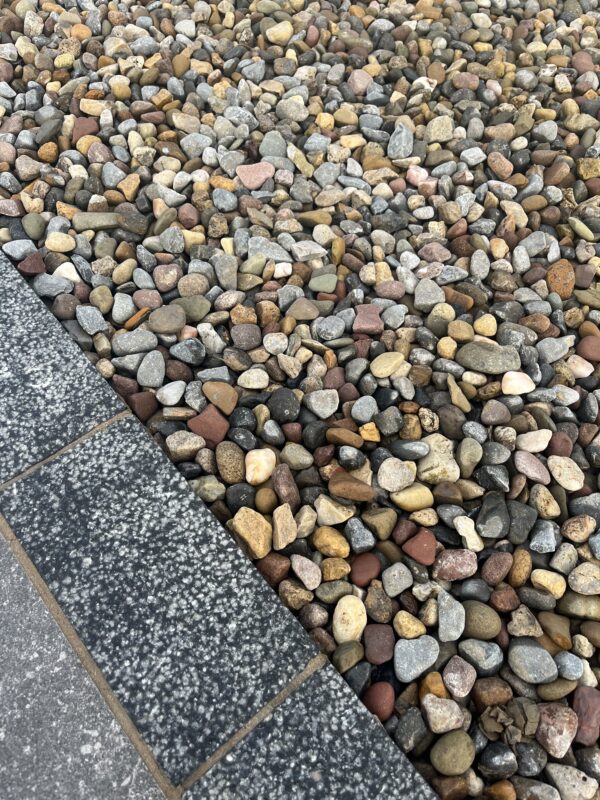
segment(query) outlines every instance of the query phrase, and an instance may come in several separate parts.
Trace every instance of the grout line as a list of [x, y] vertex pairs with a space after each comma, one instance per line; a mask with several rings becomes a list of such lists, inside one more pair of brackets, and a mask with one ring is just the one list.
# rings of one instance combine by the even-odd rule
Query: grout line
[[46, 464], [51, 462], [58, 458], [65, 453], [119, 421], [131, 417], [132, 413], [128, 408], [112, 417], [96, 425], [88, 431], [72, 441], [49, 456], [34, 464], [22, 472], [14, 476], [3, 483], [0, 483], [0, 492], [5, 490], [17, 482], [27, 477], [39, 469]]
[[[179, 800], [183, 791], [171, 782], [157, 762], [154, 755], [110, 686], [89, 652], [22, 546], [3, 515], [0, 514], [0, 534], [4, 537], [13, 553], [72, 649], [78, 658], [114, 717], [130, 741], [153, 778], [168, 800]], [[104, 424], [116, 421], [116, 417]]]
[[181, 791], [187, 790], [205, 774], [211, 769], [241, 741], [247, 736], [310, 677], [329, 662], [326, 655], [320, 654], [312, 659], [304, 669], [299, 673], [276, 695], [267, 703], [235, 733], [232, 737], [213, 753], [210, 757], [183, 780], [179, 787]]

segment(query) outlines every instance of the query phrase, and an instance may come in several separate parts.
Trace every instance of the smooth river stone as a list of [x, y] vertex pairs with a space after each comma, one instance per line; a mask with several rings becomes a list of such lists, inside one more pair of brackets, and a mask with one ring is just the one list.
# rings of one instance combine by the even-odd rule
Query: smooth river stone
[[485, 342], [470, 342], [459, 349], [456, 355], [456, 362], [467, 369], [492, 375], [499, 375], [511, 371], [519, 370], [521, 363], [519, 354], [515, 347], [509, 345], [503, 346]]
[[416, 639], [406, 640], [400, 640], [396, 643], [394, 653], [394, 669], [397, 679], [403, 683], [408, 683], [416, 679], [434, 664], [439, 654], [439, 643], [433, 638], [427, 634]]

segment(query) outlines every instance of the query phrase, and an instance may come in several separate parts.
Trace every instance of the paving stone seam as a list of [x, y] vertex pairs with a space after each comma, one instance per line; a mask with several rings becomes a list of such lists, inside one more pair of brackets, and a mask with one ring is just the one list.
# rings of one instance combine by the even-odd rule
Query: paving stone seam
[[177, 800], [267, 718], [313, 675], [328, 664], [328, 658], [323, 654], [316, 655], [301, 672], [296, 674], [282, 690], [270, 700], [207, 759], [176, 786], [171, 782], [158, 764], [151, 750], [144, 740], [134, 723], [118, 699], [91, 655], [17, 538], [4, 516], [0, 513], [0, 532], [63, 634], [115, 718], [129, 739], [152, 776], [168, 800]]
[[314, 674], [327, 665], [328, 659], [326, 655], [320, 654], [312, 659], [303, 670], [296, 675], [283, 689], [268, 702], [252, 717], [226, 742], [220, 747], [202, 764], [181, 782], [181, 789], [187, 790], [200, 779], [248, 735], [279, 706], [298, 689]]
[[25, 478], [34, 473], [44, 465], [52, 462], [85, 441], [91, 438], [115, 423], [132, 416], [132, 412], [128, 409], [126, 409], [98, 424], [85, 433], [73, 440], [50, 455], [39, 461], [31, 465], [26, 469], [0, 484], [0, 492], [4, 491], [17, 482]]
[[89, 652], [22, 546], [4, 516], [0, 514], [0, 534], [5, 538], [6, 542], [72, 649], [93, 682], [110, 711], [137, 752], [151, 775], [168, 800], [179, 800], [181, 792], [168, 778], [158, 764], [151, 750], [139, 733], [137, 728], [116, 696]]

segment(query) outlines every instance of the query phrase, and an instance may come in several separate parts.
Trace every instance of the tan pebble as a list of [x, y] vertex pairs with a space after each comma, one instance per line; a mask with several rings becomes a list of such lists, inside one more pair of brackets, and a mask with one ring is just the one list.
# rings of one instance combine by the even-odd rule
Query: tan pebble
[[433, 495], [430, 489], [426, 486], [420, 483], [414, 483], [413, 485], [398, 492], [394, 492], [390, 496], [394, 504], [403, 510], [411, 512], [431, 507], [434, 501]]
[[513, 554], [513, 563], [507, 577], [507, 581], [514, 589], [524, 585], [529, 578], [532, 568], [532, 559], [530, 553], [526, 549], [518, 547]]
[[290, 505], [287, 503], [273, 510], [272, 524], [273, 522], [273, 549], [280, 550], [295, 541], [297, 534], [297, 526], [292, 513]]
[[568, 491], [577, 491], [583, 487], [585, 480], [584, 474], [580, 468], [571, 458], [552, 455], [547, 458], [547, 466], [551, 474], [558, 484]]
[[548, 592], [558, 600], [563, 595], [566, 589], [566, 582], [563, 576], [550, 570], [538, 569], [534, 569], [531, 574], [530, 578], [531, 582], [534, 587]]
[[334, 528], [327, 526], [318, 527], [312, 537], [312, 543], [315, 548], [325, 556], [346, 558], [350, 553], [350, 545], [344, 536]]
[[400, 638], [409, 639], [417, 638], [426, 633], [426, 628], [422, 621], [406, 611], [402, 610], [395, 615], [393, 622], [393, 626], [396, 633]]
[[350, 641], [359, 641], [367, 622], [367, 616], [365, 607], [363, 603], [359, 598], [352, 595], [346, 595], [339, 600], [335, 608], [333, 615], [332, 630], [334, 638], [338, 644]]
[[234, 531], [246, 545], [251, 558], [256, 559], [265, 557], [271, 549], [272, 543], [272, 528], [269, 522], [259, 513], [249, 508], [243, 507], [237, 511], [232, 520], [232, 526]]
[[58, 232], [52, 232], [46, 237], [45, 244], [49, 251], [61, 253], [68, 253], [75, 249], [76, 244], [75, 239], [67, 234]]
[[350, 573], [351, 568], [347, 561], [342, 558], [330, 557], [332, 558], [325, 558], [321, 564], [321, 568], [323, 580], [327, 582], [342, 579]]
[[497, 322], [494, 316], [490, 314], [484, 314], [474, 322], [474, 329], [476, 333], [482, 336], [490, 337], [495, 336], [497, 329]]

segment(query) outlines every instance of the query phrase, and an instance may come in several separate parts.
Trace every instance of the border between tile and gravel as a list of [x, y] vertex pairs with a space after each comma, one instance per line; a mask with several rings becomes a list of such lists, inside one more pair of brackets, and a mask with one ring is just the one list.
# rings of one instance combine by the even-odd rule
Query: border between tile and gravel
[[309, 678], [328, 663], [327, 655], [319, 654], [312, 659], [304, 669], [299, 673], [274, 697], [267, 703], [226, 742], [219, 748], [201, 765], [182, 781], [181, 786], [183, 790], [187, 790], [202, 777], [248, 735]]
[[[178, 800], [272, 715], [274, 711], [297, 692], [314, 676], [330, 663], [323, 653], [312, 656], [300, 671], [295, 672], [285, 685], [236, 730], [212, 753], [203, 757], [186, 776], [174, 783], [160, 765], [151, 747], [147, 744], [135, 723], [109, 684], [105, 676], [6, 519], [0, 513], [0, 534], [6, 541], [10, 549], [103, 699], [114, 718], [135, 749], [155, 783], [168, 800]], [[63, 438], [58, 449], [0, 484], [0, 492], [12, 488], [50, 463], [96, 437], [120, 421], [136, 418], [127, 408], [100, 422], [65, 444]], [[70, 391], [69, 400], [79, 401], [74, 386]], [[405, 770], [416, 775], [415, 768], [406, 760]], [[146, 433], [145, 428], [137, 421], [140, 436]], [[54, 512], [60, 527], [60, 505]], [[35, 296], [31, 289], [23, 282], [23, 290]], [[77, 353], [73, 357], [85, 361], [83, 354]], [[62, 334], [65, 340], [71, 340], [64, 328]], [[46, 309], [48, 320], [52, 319], [51, 313]], [[363, 748], [367, 742], [357, 744]], [[355, 697], [356, 705], [361, 701]], [[174, 473], [176, 468], [169, 464]]]
[[[169, 800], [179, 800], [185, 791], [201, 778], [314, 674], [329, 662], [324, 654], [317, 655], [276, 695], [270, 700], [207, 759], [177, 785], [172, 783], [158, 764], [153, 754], [87, 649], [22, 546], [5, 518], [0, 513], [0, 533], [6, 541], [9, 547], [91, 679], [113, 715], [145, 764], [150, 774]], [[78, 439], [41, 463], [49, 460], [77, 445], [82, 439]], [[102, 425], [106, 427], [117, 418], [113, 418]], [[8, 483], [20, 479], [18, 475]], [[84, 438], [88, 438], [95, 432], [91, 432]]]

